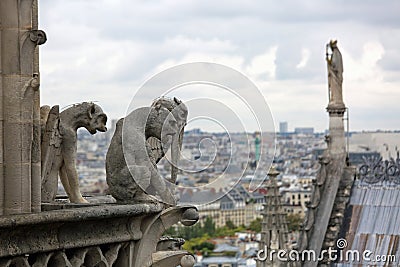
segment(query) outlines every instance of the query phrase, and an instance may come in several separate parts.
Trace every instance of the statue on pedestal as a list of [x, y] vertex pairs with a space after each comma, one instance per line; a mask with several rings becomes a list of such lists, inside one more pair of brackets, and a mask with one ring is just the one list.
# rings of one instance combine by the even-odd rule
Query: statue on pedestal
[[342, 92], [343, 74], [343, 65], [342, 56], [337, 46], [337, 40], [331, 40], [326, 47], [326, 57], [328, 72], [329, 99], [329, 103], [328, 107], [344, 107]]

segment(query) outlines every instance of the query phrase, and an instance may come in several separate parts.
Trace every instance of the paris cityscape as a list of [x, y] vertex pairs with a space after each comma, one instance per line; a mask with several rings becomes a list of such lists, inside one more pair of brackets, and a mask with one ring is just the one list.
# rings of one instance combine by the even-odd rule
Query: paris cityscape
[[[198, 206], [200, 216], [199, 225], [215, 228], [213, 236], [198, 229], [190, 230], [183, 232], [189, 239], [187, 243], [190, 250], [198, 253], [200, 260], [204, 253], [214, 255], [215, 262], [222, 261], [230, 262], [239, 266], [255, 266], [254, 256], [259, 246], [263, 207], [266, 202], [266, 181], [254, 192], [248, 191], [248, 185], [252, 177], [252, 167], [242, 176], [243, 165], [253, 162], [256, 157], [256, 133], [229, 133], [232, 138], [242, 140], [242, 147], [237, 147], [231, 154], [230, 147], [227, 143], [228, 138], [227, 134], [203, 132], [199, 129], [185, 131], [182, 154], [186, 158], [191, 159], [191, 167], [196, 170], [198, 166], [207, 165], [212, 158], [213, 166], [207, 168], [206, 172], [182, 173], [178, 175], [177, 184], [191, 188], [195, 192], [201, 191], [198, 198], [217, 199], [213, 202]], [[281, 122], [276, 137], [276, 148], [272, 150], [276, 153], [272, 164], [279, 173], [278, 180], [283, 210], [288, 215], [290, 234], [290, 247], [296, 247], [300, 228], [307, 210], [306, 203], [310, 201], [313, 188], [313, 182], [316, 178], [319, 167], [319, 157], [326, 148], [325, 136], [327, 132], [315, 133], [313, 127], [294, 127], [292, 131], [288, 131], [288, 122]], [[101, 133], [93, 136], [83, 130], [78, 132], [78, 161], [77, 168], [80, 175], [80, 185], [85, 195], [107, 194], [106, 174], [104, 168], [105, 157], [109, 143], [113, 134], [112, 126], [107, 133]], [[374, 157], [388, 159], [397, 157], [400, 146], [400, 131], [377, 131], [373, 132], [350, 132], [348, 136], [350, 164], [360, 168], [364, 163], [365, 159]], [[228, 192], [224, 191], [219, 192], [199, 189], [197, 187], [210, 182], [224, 171], [229, 157], [235, 158], [235, 162], [228, 176], [233, 178], [242, 177], [239, 183]], [[165, 161], [159, 164], [160, 170], [166, 177], [170, 170], [169, 164]], [[245, 152], [241, 157], [240, 152], [247, 146], [250, 142], [251, 158], [249, 163]], [[204, 138], [211, 140], [216, 146], [199, 145]], [[178, 227], [172, 234], [181, 234], [183, 230]], [[185, 192], [181, 192], [180, 200], [185, 201]], [[60, 194], [65, 194], [61, 184], [59, 184]], [[214, 257], [210, 257], [205, 262], [211, 262]], [[220, 234], [215, 234], [216, 229]]]
[[399, 0], [369, 1], [267, 1], [93, 0], [0, 0], [0, 267], [309, 267], [400, 266], [400, 131], [399, 127], [400, 41], [398, 12], [400, 4]]

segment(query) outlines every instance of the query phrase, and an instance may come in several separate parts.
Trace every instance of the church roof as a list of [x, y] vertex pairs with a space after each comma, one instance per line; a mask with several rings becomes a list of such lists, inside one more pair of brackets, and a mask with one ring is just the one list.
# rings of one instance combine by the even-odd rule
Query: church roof
[[[356, 250], [362, 253], [367, 250], [371, 251], [375, 255], [394, 255], [399, 262], [400, 257], [400, 186], [386, 181], [375, 184], [367, 184], [364, 182], [356, 181], [353, 188], [349, 205], [346, 216], [344, 228], [346, 232], [345, 237], [347, 244], [346, 249]], [[338, 266], [347, 266], [344, 264], [338, 264]], [[364, 261], [363, 264], [369, 264]]]

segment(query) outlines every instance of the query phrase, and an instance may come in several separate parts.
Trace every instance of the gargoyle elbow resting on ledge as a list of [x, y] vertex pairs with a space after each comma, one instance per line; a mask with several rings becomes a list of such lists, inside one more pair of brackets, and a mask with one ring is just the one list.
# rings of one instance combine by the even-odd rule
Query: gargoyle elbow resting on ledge
[[77, 140], [77, 129], [83, 127], [87, 129], [92, 135], [99, 131], [104, 132], [108, 129], [106, 127], [107, 117], [101, 107], [93, 103], [85, 102], [73, 105], [60, 113], [57, 105], [50, 110], [48, 106], [41, 107], [41, 123], [47, 122], [42, 127], [42, 201], [46, 202], [50, 202], [54, 200], [57, 192], [58, 175], [69, 198], [72, 203], [89, 203], [82, 196], [79, 189], [79, 183], [78, 174], [76, 168]]
[[[126, 117], [118, 121], [116, 125], [116, 129], [107, 153], [106, 160], [106, 169], [107, 181], [111, 195], [119, 202], [126, 203], [148, 202], [161, 201], [171, 205], [175, 205], [176, 201], [173, 191], [173, 185], [175, 184], [177, 172], [177, 165], [183, 138], [183, 129], [186, 124], [187, 114], [187, 108], [183, 103], [175, 98], [171, 99], [163, 97], [154, 101], [151, 107], [145, 107], [139, 108], [133, 111]], [[159, 172], [156, 164], [165, 154], [169, 146], [171, 146], [171, 178], [170, 183], [166, 182]]]

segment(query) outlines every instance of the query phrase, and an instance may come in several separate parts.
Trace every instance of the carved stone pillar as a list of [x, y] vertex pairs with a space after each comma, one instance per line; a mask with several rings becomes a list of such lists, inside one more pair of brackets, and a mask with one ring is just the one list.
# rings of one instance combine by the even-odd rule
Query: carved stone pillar
[[343, 107], [336, 108], [328, 106], [327, 110], [329, 114], [329, 134], [330, 142], [328, 142], [329, 155], [342, 155], [346, 153], [345, 131], [344, 126], [343, 117], [344, 119], [344, 113], [346, 109], [343, 105]]
[[0, 60], [1, 71], [0, 88], [1, 101], [0, 108], [0, 208], [0, 214], [12, 214], [23, 213], [40, 210], [40, 149], [38, 141], [40, 137], [39, 117], [40, 107], [38, 90], [39, 86], [38, 60], [37, 45], [44, 43], [46, 39], [45, 34], [37, 29], [37, 0], [1, 0], [0, 5], [0, 45], [1, 49]]
[[[320, 159], [321, 167], [314, 185], [314, 190], [308, 208], [305, 225], [302, 230], [299, 249], [302, 251], [306, 249], [314, 251], [316, 255], [320, 255], [321, 250], [326, 248], [326, 244], [335, 242], [341, 225], [341, 219], [338, 223], [337, 217], [343, 217], [341, 215], [348, 200], [348, 196], [342, 196], [344, 192], [348, 190], [347, 186], [351, 187], [353, 173], [351, 172], [352, 168], [346, 166], [346, 147], [344, 125], [343, 119], [346, 109], [341, 96], [341, 81], [339, 87], [335, 89], [340, 93], [335, 99], [340, 101], [330, 101], [327, 108], [329, 115], [329, 135], [326, 139], [328, 148]], [[301, 266], [308, 267], [325, 266], [323, 261], [306, 261], [301, 263]], [[348, 180], [350, 182], [343, 183]]]

